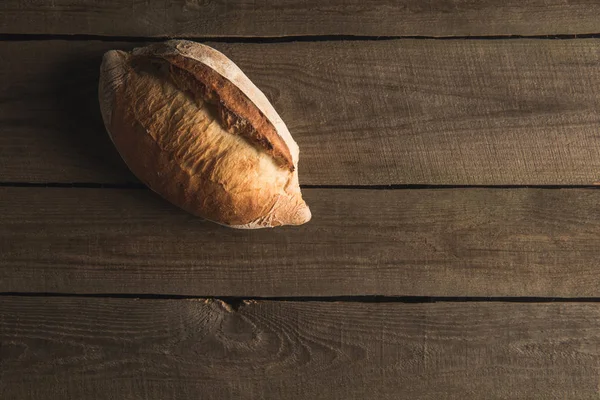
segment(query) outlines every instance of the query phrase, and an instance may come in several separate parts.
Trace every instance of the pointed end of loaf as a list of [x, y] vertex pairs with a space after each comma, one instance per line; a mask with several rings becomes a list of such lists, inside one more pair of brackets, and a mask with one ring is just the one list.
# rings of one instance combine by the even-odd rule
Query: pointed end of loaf
[[301, 225], [307, 223], [312, 217], [310, 210], [302, 198], [300, 192], [298, 192], [279, 203], [279, 206], [272, 210], [270, 217], [266, 220], [270, 223], [266, 226], [272, 227], [286, 225]]
[[301, 204], [297, 206], [295, 210], [291, 210], [281, 217], [282, 225], [301, 225], [309, 222], [312, 217], [312, 214], [309, 208], [303, 200], [300, 200]]
[[270, 228], [279, 226], [290, 225], [295, 226], [304, 224], [310, 221], [312, 214], [309, 208], [302, 198], [299, 192], [289, 197], [282, 197], [268, 214], [256, 220], [244, 225], [228, 225], [231, 227], [239, 229], [253, 229]]

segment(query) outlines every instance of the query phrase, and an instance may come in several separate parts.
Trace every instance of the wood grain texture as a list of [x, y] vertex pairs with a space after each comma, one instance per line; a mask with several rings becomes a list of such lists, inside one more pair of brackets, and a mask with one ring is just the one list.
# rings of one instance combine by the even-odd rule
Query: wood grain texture
[[[330, 185], [445, 184], [571, 184], [590, 185], [600, 180], [600, 138], [597, 133], [600, 122], [600, 42], [596, 40], [534, 40], [480, 41], [395, 40], [371, 42], [364, 41], [260, 44], [212, 44], [239, 64], [272, 101], [300, 145], [300, 184]], [[0, 87], [0, 182], [89, 182], [120, 183], [134, 180], [110, 143], [101, 121], [97, 99], [97, 80], [101, 54], [111, 48], [132, 48], [134, 44], [93, 42], [0, 42], [0, 57], [8, 62], [0, 66], [0, 78], [8, 84]]]
[[3, 0], [0, 4], [0, 33], [77, 34], [138, 36], [184, 36], [188, 37], [221, 36], [349, 35], [400, 36], [422, 35], [429, 36], [582, 34], [600, 32], [600, 22], [596, 16], [600, 14], [600, 4], [594, 0], [532, 0], [528, 1], [510, 0], [501, 1], [487, 0], [371, 0], [367, 2], [360, 0], [333, 0], [325, 3], [317, 0], [294, 1], [290, 0], [239, 1], [211, 0], [147, 0], [143, 1], [109, 0]]
[[510, 189], [368, 190], [306, 189], [303, 194], [313, 213], [313, 220], [305, 226], [255, 231], [233, 230], [194, 218], [144, 190], [30, 188], [1, 188], [0, 194], [0, 282], [0, 292], [128, 293], [177, 294], [205, 296], [316, 296], [361, 295], [594, 297], [600, 293], [600, 189]]
[[2, 354], [0, 365], [0, 393], [4, 399], [172, 399], [396, 399], [400, 398], [440, 400], [466, 398], [505, 399], [595, 399], [598, 395], [600, 328], [600, 306], [594, 303], [540, 304], [492, 303], [382, 304], [299, 302], [257, 302], [243, 305], [235, 312], [218, 301], [3, 297], [0, 303], [0, 342]]

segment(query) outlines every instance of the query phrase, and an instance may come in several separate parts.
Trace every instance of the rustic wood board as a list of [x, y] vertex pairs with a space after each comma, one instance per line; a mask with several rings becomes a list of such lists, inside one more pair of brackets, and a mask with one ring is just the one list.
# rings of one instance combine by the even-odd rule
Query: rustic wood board
[[304, 226], [252, 231], [233, 230], [200, 220], [175, 208], [148, 190], [47, 188], [5, 188], [0, 191], [0, 253], [0, 292], [131, 293], [169, 294], [208, 296], [327, 296], [348, 295], [483, 296], [547, 296], [570, 297], [597, 296], [600, 292], [600, 189], [447, 189], [425, 190], [359, 190], [305, 189], [305, 197], [313, 212], [313, 221]]
[[[398, 40], [390, 41], [368, 41], [255, 44], [212, 43], [239, 64], [274, 103], [301, 147], [300, 184], [323, 185], [453, 184], [503, 185], [510, 184], [592, 185], [600, 179], [600, 95], [600, 40], [484, 40], [474, 41]], [[0, 43], [0, 57], [8, 61], [0, 67], [0, 79], [8, 84], [0, 87], [0, 182], [89, 182], [120, 183], [134, 180], [112, 147], [101, 122], [97, 102], [98, 69], [102, 53], [111, 48], [133, 48], [133, 43], [37, 41]]]
[[412, 35], [438, 36], [584, 34], [600, 32], [600, 4], [594, 0], [535, 0], [531, 1], [509, 0], [500, 1], [488, 0], [369, 0], [335, 0], [324, 2], [316, 0], [295, 1], [289, 0], [244, 1], [166, 0], [127, 1], [123, 0], [39, 0], [35, 1], [3, 0], [0, 4], [0, 33], [117, 35], [126, 36], [250, 36], [329, 35], [371, 35], [375, 36]]
[[527, 304], [507, 303], [453, 303], [419, 304], [386, 303], [258, 302], [243, 305], [236, 311], [217, 301], [191, 300], [151, 300], [88, 298], [3, 297], [0, 303], [0, 339], [2, 354], [0, 366], [0, 393], [4, 399], [161, 399], [173, 398], [190, 399], [436, 399], [478, 398], [493, 399], [596, 399], [598, 394], [600, 331], [600, 306], [596, 303]]

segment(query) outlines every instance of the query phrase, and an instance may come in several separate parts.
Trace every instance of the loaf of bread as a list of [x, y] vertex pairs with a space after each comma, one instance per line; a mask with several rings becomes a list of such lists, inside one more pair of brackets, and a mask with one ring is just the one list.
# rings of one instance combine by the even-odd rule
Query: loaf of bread
[[101, 67], [99, 89], [100, 108], [107, 131], [124, 161], [136, 176], [150, 188], [174, 204], [195, 215], [228, 226], [247, 229], [302, 224], [310, 220], [311, 214], [301, 195], [298, 180], [298, 163], [299, 149], [282, 120], [264, 95], [233, 62], [215, 49], [191, 41], [171, 40], [126, 52], [115, 50], [105, 53]]

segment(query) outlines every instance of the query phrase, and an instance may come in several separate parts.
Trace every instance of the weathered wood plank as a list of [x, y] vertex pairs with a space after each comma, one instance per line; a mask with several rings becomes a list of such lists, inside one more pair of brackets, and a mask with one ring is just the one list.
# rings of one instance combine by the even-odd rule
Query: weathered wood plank
[[0, 292], [130, 293], [177, 294], [208, 296], [321, 296], [354, 295], [487, 296], [552, 296], [567, 297], [598, 296], [600, 292], [600, 190], [586, 189], [547, 190], [543, 189], [345, 190], [305, 189], [305, 197], [313, 212], [313, 220], [305, 226], [255, 231], [234, 230], [199, 220], [177, 209], [146, 190], [27, 188], [0, 188]]
[[147, 398], [218, 399], [436, 399], [478, 398], [493, 399], [597, 399], [599, 366], [600, 326], [600, 306], [595, 303], [526, 304], [520, 303], [453, 303], [419, 304], [383, 303], [253, 302], [233, 311], [218, 301], [3, 297], [0, 303], [0, 340], [2, 355], [0, 366], [0, 394], [7, 399], [143, 399]]
[[[302, 184], [366, 185], [371, 184], [593, 184], [600, 179], [599, 131], [600, 117], [600, 40], [552, 40], [462, 41], [398, 40], [374, 42], [330, 42], [262, 44], [213, 44], [239, 64], [275, 104], [301, 147], [300, 178]], [[133, 180], [103, 130], [96, 99], [98, 71], [101, 54], [110, 48], [132, 48], [132, 43], [54, 42], [0, 42], [0, 57], [7, 61], [0, 66], [0, 79], [7, 84], [0, 87], [0, 182], [93, 182], [116, 183]]]
[[124, 0], [38, 0], [34, 1], [4, 0], [0, 4], [0, 33], [78, 34], [138, 36], [252, 36], [327, 35], [424, 35], [428, 36], [586, 34], [600, 32], [600, 6], [596, 0], [535, 0], [531, 1], [507, 0], [502, 1], [486, 0], [371, 0], [367, 2], [360, 0], [332, 0], [325, 3], [317, 0], [294, 1], [290, 0], [245, 1], [163, 0], [128, 1]]

